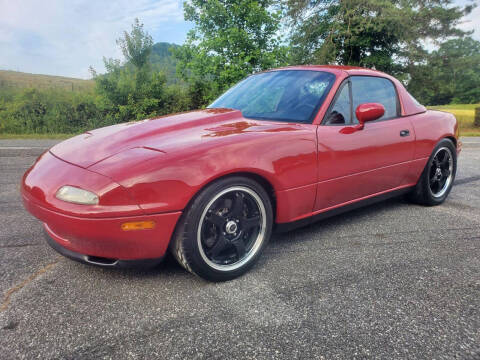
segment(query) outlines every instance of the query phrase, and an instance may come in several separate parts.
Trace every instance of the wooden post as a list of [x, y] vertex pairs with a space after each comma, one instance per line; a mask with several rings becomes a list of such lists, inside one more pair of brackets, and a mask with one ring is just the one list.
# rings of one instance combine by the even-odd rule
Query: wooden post
[[480, 107], [478, 107], [475, 109], [474, 126], [476, 127], [480, 127]]

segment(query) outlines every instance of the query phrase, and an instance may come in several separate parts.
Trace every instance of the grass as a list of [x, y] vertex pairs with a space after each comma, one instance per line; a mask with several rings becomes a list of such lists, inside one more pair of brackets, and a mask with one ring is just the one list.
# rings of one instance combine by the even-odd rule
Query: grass
[[474, 127], [473, 123], [474, 119], [475, 108], [480, 107], [480, 104], [452, 104], [450, 105], [432, 106], [428, 107], [429, 109], [440, 110], [452, 113], [457, 119], [459, 123], [461, 136], [480, 136], [480, 127]]
[[[473, 123], [474, 119], [475, 108], [480, 107], [480, 104], [450, 104], [452, 105], [430, 106], [428, 107], [429, 109], [446, 111], [454, 114], [459, 122], [460, 128], [460, 136], [480, 136], [480, 127], [474, 127]], [[77, 134], [0, 134], [0, 139], [65, 139], [73, 136]]]
[[7, 139], [66, 139], [74, 136], [77, 134], [0, 134], [0, 140]]
[[94, 80], [86, 80], [66, 77], [34, 74], [12, 71], [0, 70], [0, 89], [17, 89], [26, 88], [49, 89], [56, 89], [75, 92], [77, 91], [92, 90], [94, 86]]

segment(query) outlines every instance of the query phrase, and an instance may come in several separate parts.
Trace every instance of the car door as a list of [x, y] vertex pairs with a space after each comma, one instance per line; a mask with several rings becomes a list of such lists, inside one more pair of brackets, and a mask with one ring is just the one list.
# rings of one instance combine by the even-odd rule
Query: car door
[[[351, 76], [345, 80], [339, 88], [322, 123], [317, 129], [318, 153], [318, 176], [317, 193], [314, 211], [325, 210], [403, 186], [413, 156], [415, 136], [413, 127], [407, 117], [401, 117], [398, 97], [395, 85], [387, 78], [371, 76]], [[365, 123], [364, 129], [352, 131], [358, 122], [354, 111], [358, 105], [372, 102], [381, 103], [385, 108], [385, 114], [377, 120]]]

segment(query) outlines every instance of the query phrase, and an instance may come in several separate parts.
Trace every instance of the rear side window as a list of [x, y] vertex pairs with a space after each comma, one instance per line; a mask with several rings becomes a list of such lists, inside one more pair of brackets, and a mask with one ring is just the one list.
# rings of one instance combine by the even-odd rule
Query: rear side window
[[357, 124], [359, 122], [356, 118], [355, 111], [358, 106], [365, 103], [373, 103], [373, 102], [382, 104], [385, 108], [385, 114], [378, 120], [384, 120], [397, 117], [398, 115], [398, 100], [396, 91], [393, 84], [390, 80], [384, 78], [368, 76], [352, 76], [351, 79], [353, 100], [354, 120]]

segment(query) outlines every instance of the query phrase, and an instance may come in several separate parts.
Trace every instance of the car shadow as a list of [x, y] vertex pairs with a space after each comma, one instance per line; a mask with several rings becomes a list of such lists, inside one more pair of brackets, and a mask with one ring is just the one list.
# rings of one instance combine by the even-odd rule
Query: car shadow
[[[356, 222], [361, 222], [370, 218], [375, 214], [384, 211], [393, 211], [409, 203], [402, 197], [398, 197], [350, 211], [322, 220], [313, 223], [284, 233], [274, 233], [270, 241], [270, 245], [282, 247], [286, 247], [306, 241], [311, 241], [311, 234], [319, 234], [327, 229], [343, 226], [349, 223]], [[109, 268], [101, 268], [94, 266], [87, 267], [103, 271], [109, 275], [106, 276], [135, 278], [139, 280], [151, 278], [163, 278], [167, 279], [176, 278], [181, 278], [200, 279], [193, 276], [181, 266], [168, 251], [163, 262], [156, 267], [144, 269], [140, 268], [125, 269]], [[264, 260], [259, 262], [264, 265]]]
[[314, 233], [317, 234], [324, 230], [343, 226], [355, 222], [362, 222], [383, 211], [393, 211], [405, 205], [414, 206], [402, 196], [393, 198], [352, 210], [324, 219], [316, 221], [312, 223], [287, 232], [274, 233], [270, 241], [276, 245], [288, 242], [292, 243], [292, 233], [296, 234], [294, 242], [298, 242], [310, 239], [309, 235]]

